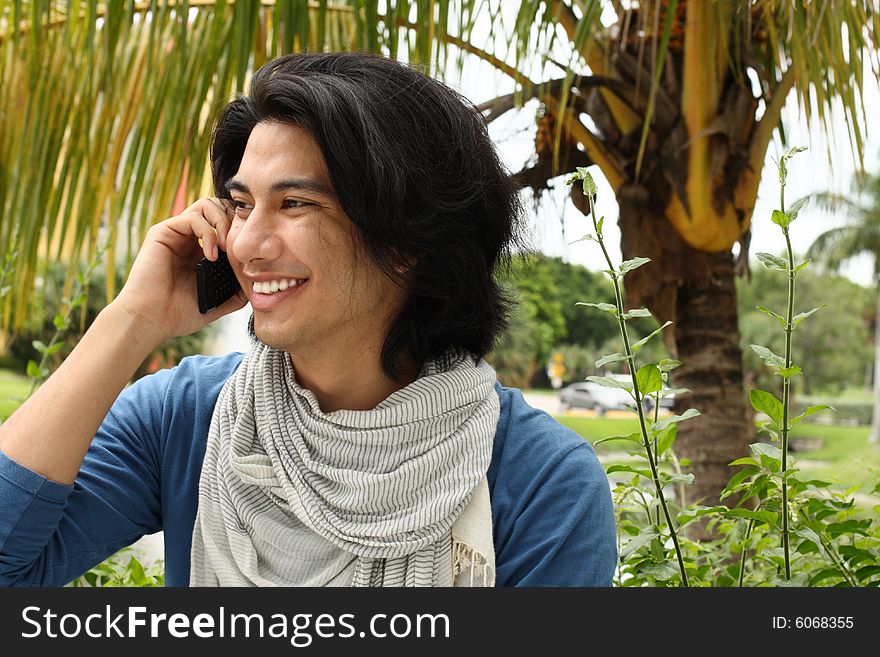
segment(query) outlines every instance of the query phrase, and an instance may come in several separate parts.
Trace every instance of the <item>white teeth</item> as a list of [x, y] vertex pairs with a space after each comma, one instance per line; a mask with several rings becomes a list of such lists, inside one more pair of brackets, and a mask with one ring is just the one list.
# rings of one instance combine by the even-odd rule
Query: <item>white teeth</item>
[[279, 291], [283, 291], [289, 288], [295, 287], [298, 283], [297, 279], [281, 279], [283, 280], [265, 281], [258, 281], [253, 283], [253, 291], [262, 294], [271, 294]]

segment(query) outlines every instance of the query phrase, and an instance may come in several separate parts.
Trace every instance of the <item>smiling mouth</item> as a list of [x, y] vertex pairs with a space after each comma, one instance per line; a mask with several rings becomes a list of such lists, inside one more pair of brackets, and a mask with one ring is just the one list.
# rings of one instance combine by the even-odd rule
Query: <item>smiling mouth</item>
[[253, 283], [252, 288], [254, 293], [270, 296], [283, 291], [303, 285], [309, 279], [298, 279], [293, 278], [289, 279], [281, 279], [269, 281], [258, 281]]

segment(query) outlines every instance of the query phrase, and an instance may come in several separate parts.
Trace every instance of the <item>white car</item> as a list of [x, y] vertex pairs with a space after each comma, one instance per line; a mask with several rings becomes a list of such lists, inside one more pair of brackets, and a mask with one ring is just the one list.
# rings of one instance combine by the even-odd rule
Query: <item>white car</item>
[[567, 386], [560, 391], [560, 405], [563, 409], [578, 408], [584, 408], [597, 411], [601, 416], [610, 410], [635, 410], [635, 401], [626, 390], [602, 386], [592, 382], [576, 382]]

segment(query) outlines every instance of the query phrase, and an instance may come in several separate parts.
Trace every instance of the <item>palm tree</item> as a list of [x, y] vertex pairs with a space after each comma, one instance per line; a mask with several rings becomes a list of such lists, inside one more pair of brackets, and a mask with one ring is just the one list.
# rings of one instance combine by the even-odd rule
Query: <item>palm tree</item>
[[[829, 193], [817, 194], [813, 196], [821, 206], [831, 209], [846, 208], [850, 221], [846, 224], [827, 230], [819, 235], [807, 251], [807, 257], [820, 261], [830, 270], [839, 271], [846, 262], [859, 255], [867, 254], [873, 259], [873, 280], [875, 289], [880, 296], [880, 175], [856, 177], [856, 199]], [[878, 299], [874, 329], [875, 349], [873, 387], [874, 399], [871, 429], [869, 441], [880, 445], [880, 298]], [[867, 204], [863, 204], [858, 199], [867, 198]]]
[[[794, 91], [808, 119], [816, 113], [826, 125], [833, 101], [841, 104], [856, 155], [862, 160], [862, 114], [863, 62], [870, 60], [876, 72], [880, 30], [874, 1], [865, 0], [812, 3], [799, 0], [765, 0], [730, 2], [647, 0], [636, 2], [521, 2], [512, 41], [519, 71], [541, 69], [541, 81], [518, 77], [522, 90], [483, 105], [490, 121], [528, 98], [538, 100], [540, 120], [533, 162], [517, 174], [522, 184], [538, 193], [557, 173], [592, 164], [599, 168], [618, 198], [622, 257], [648, 256], [652, 262], [625, 277], [628, 306], [646, 305], [659, 321], [676, 322], [664, 336], [673, 355], [684, 362], [674, 382], [695, 392], [677, 404], [699, 408], [703, 415], [680, 426], [677, 449], [692, 461], [697, 483], [690, 488], [691, 499], [712, 503], [729, 477], [728, 463], [742, 455], [753, 435], [745, 402], [734, 277], [747, 271], [750, 223], [768, 147], [777, 129], [782, 137], [781, 110]], [[736, 262], [731, 251], [738, 241], [741, 248]]]
[[[675, 382], [696, 392], [687, 403], [704, 411], [700, 418], [682, 425], [678, 445], [698, 476], [693, 498], [713, 498], [728, 479], [727, 463], [742, 454], [752, 434], [745, 410], [733, 279], [747, 261], [749, 226], [766, 153], [787, 97], [795, 89], [808, 116], [817, 112], [824, 121], [833, 101], [842, 103], [855, 150], [861, 158], [862, 58], [875, 62], [880, 33], [874, 0], [680, 0], [524, 0], [516, 4], [499, 0], [350, 0], [333, 2], [296, 0], [163, 2], [0, 0], [0, 211], [0, 255], [16, 243], [15, 288], [5, 301], [4, 326], [16, 327], [27, 314], [43, 257], [74, 260], [91, 252], [105, 233], [115, 257], [131, 259], [148, 225], [167, 216], [177, 195], [190, 199], [207, 192], [206, 153], [212, 113], [268, 58], [302, 48], [357, 49], [402, 56], [441, 71], [460, 69], [465, 58], [479, 58], [514, 79], [517, 90], [482, 106], [489, 122], [535, 98], [542, 109], [533, 162], [516, 176], [536, 193], [576, 166], [596, 165], [618, 196], [623, 257], [649, 256], [654, 262], [627, 275], [628, 305], [648, 305], [658, 320], [677, 322], [666, 336], [668, 346], [685, 364]], [[472, 35], [488, 28], [487, 46], [479, 48]], [[737, 266], [730, 251], [737, 241], [742, 245]]]

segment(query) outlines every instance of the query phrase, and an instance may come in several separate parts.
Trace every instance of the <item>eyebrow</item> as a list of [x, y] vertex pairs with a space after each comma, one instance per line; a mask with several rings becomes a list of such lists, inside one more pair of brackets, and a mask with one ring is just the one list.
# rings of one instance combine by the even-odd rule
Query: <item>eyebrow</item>
[[[305, 177], [299, 177], [276, 181], [271, 186], [269, 190], [270, 194], [274, 194], [292, 189], [314, 192], [329, 197], [335, 196], [326, 186], [314, 179]], [[228, 191], [236, 190], [246, 194], [252, 194], [251, 190], [246, 184], [233, 178], [224, 183], [224, 188]]]

